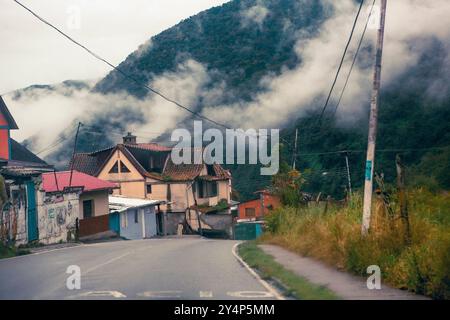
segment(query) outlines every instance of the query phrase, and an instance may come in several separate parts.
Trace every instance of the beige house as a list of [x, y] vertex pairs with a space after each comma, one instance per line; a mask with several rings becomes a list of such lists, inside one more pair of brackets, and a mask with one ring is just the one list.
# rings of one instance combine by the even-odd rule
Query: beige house
[[114, 195], [126, 196], [136, 198], [167, 201], [168, 205], [160, 206], [162, 210], [169, 212], [185, 212], [194, 205], [196, 200], [199, 207], [214, 207], [220, 202], [228, 204], [231, 198], [231, 175], [218, 164], [209, 165], [205, 164], [189, 164], [175, 165], [170, 158], [171, 148], [152, 143], [136, 143], [136, 137], [130, 134], [123, 138], [123, 143], [107, 149], [91, 153], [79, 153], [75, 155], [73, 165], [74, 169], [117, 184], [118, 188], [114, 190]]

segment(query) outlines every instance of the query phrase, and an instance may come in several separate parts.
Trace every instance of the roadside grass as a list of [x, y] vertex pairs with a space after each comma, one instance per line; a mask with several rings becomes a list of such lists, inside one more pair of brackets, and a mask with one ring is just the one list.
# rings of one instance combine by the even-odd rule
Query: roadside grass
[[395, 287], [426, 295], [436, 299], [450, 299], [450, 195], [445, 193], [437, 194], [421, 189], [410, 190], [408, 197], [408, 206], [410, 219], [411, 245], [406, 245], [403, 239], [397, 200], [393, 197], [391, 201], [396, 218], [389, 223], [387, 218], [380, 219], [375, 209], [373, 213], [372, 222], [380, 227], [363, 239], [360, 233], [362, 213], [362, 195], [355, 194], [352, 201], [344, 207], [330, 206], [326, 212], [323, 208], [280, 208], [267, 217], [268, 232], [263, 235], [261, 241], [279, 245], [299, 254], [319, 259], [328, 264], [361, 276], [367, 276], [366, 270], [369, 265], [377, 265], [381, 268], [383, 282]]
[[242, 244], [238, 247], [239, 256], [251, 267], [258, 270], [260, 273], [262, 278], [266, 280], [271, 279], [281, 283], [286, 290], [286, 295], [295, 297], [296, 299], [305, 300], [331, 300], [338, 299], [338, 297], [328, 289], [324, 287], [315, 285], [291, 272], [278, 263], [269, 255], [259, 248], [257, 246], [257, 242], [253, 241], [249, 241]]
[[0, 243], [0, 259], [8, 258], [16, 256], [25, 255], [30, 253], [30, 250], [25, 249], [21, 249], [4, 245]]

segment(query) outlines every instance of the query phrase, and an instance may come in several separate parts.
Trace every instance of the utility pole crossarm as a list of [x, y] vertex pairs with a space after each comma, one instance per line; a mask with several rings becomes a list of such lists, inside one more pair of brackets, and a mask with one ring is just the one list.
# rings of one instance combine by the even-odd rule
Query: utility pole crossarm
[[381, 0], [381, 11], [376, 51], [376, 58], [374, 70], [372, 95], [371, 102], [369, 123], [368, 142], [366, 163], [364, 193], [363, 215], [361, 235], [366, 235], [370, 229], [371, 210], [373, 187], [373, 177], [375, 154], [377, 129], [378, 125], [378, 113], [380, 89], [381, 75], [382, 59], [384, 36], [385, 20], [386, 14], [387, 0]]

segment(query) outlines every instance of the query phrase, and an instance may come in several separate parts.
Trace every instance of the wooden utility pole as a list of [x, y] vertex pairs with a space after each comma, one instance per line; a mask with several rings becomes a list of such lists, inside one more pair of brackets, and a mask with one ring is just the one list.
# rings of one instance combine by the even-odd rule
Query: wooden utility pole
[[346, 166], [347, 174], [348, 183], [349, 193], [349, 198], [351, 198], [352, 194], [352, 190], [351, 177], [350, 173], [348, 157], [348, 153], [345, 153]]
[[[69, 188], [71, 187], [73, 171], [73, 167], [74, 157], [76, 152], [76, 148], [77, 144], [79, 131], [82, 124], [83, 123], [79, 122], [78, 125], [75, 137], [74, 145], [72, 155], [70, 169], [70, 175], [69, 184]], [[56, 176], [55, 177], [56, 179]]]
[[292, 166], [293, 170], [296, 170], [296, 163], [297, 153], [298, 137], [298, 128], [296, 128], [295, 133], [294, 151], [293, 154], [293, 162]]
[[364, 198], [363, 210], [362, 229], [361, 228], [362, 235], [366, 235], [368, 232], [370, 227], [371, 211], [373, 188], [373, 179], [374, 163], [376, 142], [378, 113], [379, 100], [381, 75], [382, 57], [384, 37], [385, 20], [386, 14], [387, 0], [381, 0], [381, 12], [376, 51], [376, 60], [374, 70], [372, 96], [371, 101], [369, 125], [367, 153], [365, 175]]
[[399, 155], [396, 155], [396, 160], [397, 182], [398, 195], [400, 207], [400, 216], [402, 223], [404, 240], [406, 245], [410, 245], [411, 241], [410, 227], [409, 222], [409, 217], [407, 204], [407, 200], [405, 186], [405, 169], [403, 164]]

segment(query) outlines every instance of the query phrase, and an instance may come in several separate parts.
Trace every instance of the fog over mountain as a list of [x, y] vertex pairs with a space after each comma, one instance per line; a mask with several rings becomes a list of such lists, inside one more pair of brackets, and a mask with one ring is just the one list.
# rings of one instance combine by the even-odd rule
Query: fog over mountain
[[[184, 105], [210, 118], [234, 128], [291, 128], [296, 121], [321, 108], [335, 73], [360, 2], [349, 0], [334, 1], [330, 0], [234, 0], [191, 17], [153, 37], [134, 51], [119, 65], [120, 69]], [[35, 152], [52, 144], [59, 133], [70, 137], [77, 121], [90, 125], [81, 138], [81, 150], [92, 150], [104, 147], [119, 140], [122, 133], [128, 131], [135, 132], [139, 140], [166, 140], [172, 129], [189, 125], [193, 116], [125, 78], [116, 71], [112, 71], [104, 78], [76, 87], [63, 84], [46, 87], [32, 87], [6, 96], [5, 100], [20, 124], [21, 131], [17, 138], [25, 141]], [[409, 108], [405, 105], [397, 105], [399, 96], [414, 93], [419, 88], [421, 105], [449, 108], [450, 48], [450, 2], [443, 0], [424, 1], [412, 0], [395, 0], [388, 3], [382, 77], [382, 94], [386, 103], [394, 108]], [[357, 62], [337, 115], [337, 126], [344, 128], [365, 128], [369, 103], [377, 19], [372, 18]], [[371, 6], [372, 0], [366, 2], [329, 108], [334, 108]], [[54, 148], [45, 153], [50, 161], [67, 162], [67, 148]], [[37, 116], [42, 121], [33, 121]]]

